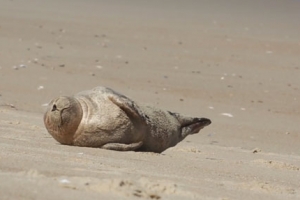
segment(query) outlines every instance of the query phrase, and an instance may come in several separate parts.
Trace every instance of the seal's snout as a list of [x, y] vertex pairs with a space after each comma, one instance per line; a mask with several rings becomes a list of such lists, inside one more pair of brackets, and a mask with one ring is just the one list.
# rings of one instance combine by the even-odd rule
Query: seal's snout
[[51, 112], [52, 110], [52, 112], [57, 110], [57, 108], [56, 104], [53, 104], [52, 108]]
[[46, 128], [51, 135], [59, 142], [63, 144], [71, 144], [73, 139], [73, 135], [74, 135], [81, 120], [82, 116], [82, 109], [80, 103], [73, 97], [66, 97], [62, 96], [64, 97], [59, 97], [51, 101], [47, 110], [44, 116], [44, 123]]

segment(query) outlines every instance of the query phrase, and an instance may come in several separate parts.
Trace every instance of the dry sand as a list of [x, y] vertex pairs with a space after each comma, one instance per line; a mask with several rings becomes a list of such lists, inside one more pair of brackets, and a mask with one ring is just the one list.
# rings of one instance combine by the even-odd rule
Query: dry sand
[[[279, 1], [269, 0], [242, 1], [238, 0], [218, 1], [150, 0], [103, 1], [55, 0], [0, 0], [0, 189], [1, 199], [154, 199], [300, 199], [300, 59], [300, 1], [293, 0]], [[198, 134], [190, 136], [177, 146], [169, 149], [161, 154], [129, 152], [120, 152], [60, 145], [49, 135], [43, 125], [42, 118], [46, 103], [58, 95], [69, 95], [101, 85], [110, 87], [136, 100], [188, 115], [210, 118], [214, 122]]]

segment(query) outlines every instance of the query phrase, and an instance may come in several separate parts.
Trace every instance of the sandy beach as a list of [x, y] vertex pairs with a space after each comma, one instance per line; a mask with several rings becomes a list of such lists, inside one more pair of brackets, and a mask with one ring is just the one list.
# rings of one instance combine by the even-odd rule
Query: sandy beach
[[[235, 199], [300, 199], [300, 20], [300, 1], [294, 0], [281, 1], [195, 0], [186, 1], [180, 0], [126, 0], [122, 1], [86, 0], [51, 0], [0, 0], [0, 199], [140, 199], [208, 199], [224, 200]], [[161, 153], [123, 152], [61, 145], [49, 135], [43, 123], [43, 115], [50, 100], [61, 95], [71, 95], [98, 86], [107, 86], [137, 101], [187, 115], [212, 119], [212, 124], [194, 135], [188, 137], [178, 145]]]

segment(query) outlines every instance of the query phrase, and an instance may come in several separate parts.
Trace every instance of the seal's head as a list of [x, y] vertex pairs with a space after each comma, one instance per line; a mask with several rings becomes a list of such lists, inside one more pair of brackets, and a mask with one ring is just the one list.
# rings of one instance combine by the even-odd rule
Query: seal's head
[[55, 139], [62, 144], [72, 145], [73, 141], [73, 137], [81, 121], [83, 112], [81, 106], [79, 102], [76, 98], [72, 97], [67, 97], [63, 96], [52, 100], [49, 105], [45, 114], [44, 115], [44, 122], [45, 126], [48, 131], [53, 137]]

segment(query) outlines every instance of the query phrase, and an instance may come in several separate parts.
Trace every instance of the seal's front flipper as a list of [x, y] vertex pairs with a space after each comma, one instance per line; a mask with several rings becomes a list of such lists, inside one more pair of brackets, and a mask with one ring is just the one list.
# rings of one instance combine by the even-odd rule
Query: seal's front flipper
[[122, 151], [132, 151], [136, 150], [140, 147], [141, 147], [143, 143], [142, 141], [140, 142], [130, 144], [114, 143], [110, 143], [106, 144], [101, 147], [103, 149], [111, 150]]
[[111, 101], [121, 109], [124, 111], [131, 121], [136, 127], [143, 127], [145, 124], [146, 126], [146, 118], [136, 103], [130, 99], [123, 95], [119, 95], [118, 93], [111, 93], [108, 97], [110, 101]]
[[182, 123], [181, 128], [182, 136], [184, 139], [187, 135], [192, 134], [198, 133], [201, 129], [210, 124], [211, 124], [211, 120], [206, 118], [185, 118], [184, 123]]

